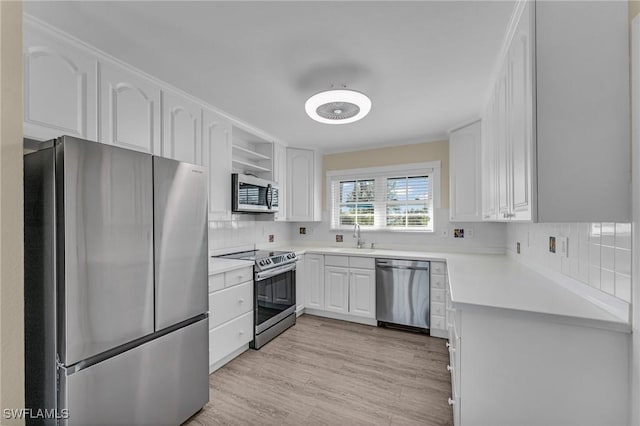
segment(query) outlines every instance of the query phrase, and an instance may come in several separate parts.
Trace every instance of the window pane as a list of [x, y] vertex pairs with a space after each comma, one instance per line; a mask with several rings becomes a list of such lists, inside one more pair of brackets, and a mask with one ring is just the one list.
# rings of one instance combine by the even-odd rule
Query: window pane
[[372, 204], [358, 204], [357, 207], [357, 212], [358, 216], [365, 215], [369, 215], [373, 216], [374, 212], [374, 208]]
[[355, 216], [340, 216], [340, 225], [344, 225], [347, 226], [351, 225], [355, 225]]
[[406, 218], [405, 214], [400, 216], [387, 216], [387, 226], [402, 227], [406, 226]]
[[418, 216], [414, 215], [409, 215], [407, 218], [407, 226], [412, 227], [425, 227], [429, 224], [430, 220], [429, 216], [423, 215]]
[[355, 185], [355, 181], [340, 181], [340, 203], [351, 202], [355, 201], [356, 199]]
[[419, 177], [411, 177], [407, 179], [407, 190], [408, 196], [406, 197], [410, 200], [426, 200], [429, 190], [429, 186], [428, 177], [424, 176]]
[[406, 178], [388, 178], [387, 181], [387, 200], [392, 201], [406, 201]]
[[363, 181], [357, 181], [357, 193], [358, 201], [367, 201], [371, 202], [375, 200], [375, 180], [365, 180]]
[[374, 216], [372, 215], [368, 216], [358, 216], [357, 220], [359, 225], [366, 226], [373, 226], [374, 224]]

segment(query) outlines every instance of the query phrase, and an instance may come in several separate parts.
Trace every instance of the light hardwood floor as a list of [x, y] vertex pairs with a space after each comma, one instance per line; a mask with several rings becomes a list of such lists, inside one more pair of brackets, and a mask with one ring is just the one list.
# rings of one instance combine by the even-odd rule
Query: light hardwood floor
[[450, 376], [446, 369], [448, 355], [444, 340], [420, 334], [369, 326], [306, 315], [297, 318], [297, 324], [258, 351], [249, 350], [210, 376], [210, 402], [186, 424], [190, 426], [207, 425], [453, 425], [452, 412], [447, 403], [450, 392]]

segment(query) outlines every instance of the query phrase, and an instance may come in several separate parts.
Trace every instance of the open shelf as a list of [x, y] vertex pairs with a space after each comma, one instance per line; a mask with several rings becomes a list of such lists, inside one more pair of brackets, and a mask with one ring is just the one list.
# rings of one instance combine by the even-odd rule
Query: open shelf
[[232, 161], [234, 165], [241, 169], [246, 170], [263, 173], [271, 172], [271, 169], [264, 167], [251, 163], [240, 160], [234, 158]]
[[234, 150], [248, 157], [253, 158], [260, 160], [268, 160], [272, 159], [268, 156], [251, 150], [238, 145], [233, 145], [233, 150]]

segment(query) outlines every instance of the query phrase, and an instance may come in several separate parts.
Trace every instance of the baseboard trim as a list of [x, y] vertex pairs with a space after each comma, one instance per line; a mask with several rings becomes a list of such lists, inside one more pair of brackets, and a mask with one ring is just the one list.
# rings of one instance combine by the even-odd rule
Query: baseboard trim
[[352, 315], [336, 313], [327, 311], [319, 310], [315, 309], [305, 308], [303, 313], [307, 314], [323, 317], [357, 323], [374, 326], [377, 326], [377, 322], [376, 319], [360, 317]]

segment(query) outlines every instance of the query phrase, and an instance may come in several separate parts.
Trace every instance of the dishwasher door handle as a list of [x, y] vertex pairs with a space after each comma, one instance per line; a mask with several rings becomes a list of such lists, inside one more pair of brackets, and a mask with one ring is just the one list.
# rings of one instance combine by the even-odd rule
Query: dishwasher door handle
[[423, 270], [427, 271], [430, 269], [427, 267], [422, 268], [418, 267], [398, 266], [394, 266], [386, 264], [378, 264], [377, 263], [376, 268], [390, 269], [394, 269], [415, 270]]

